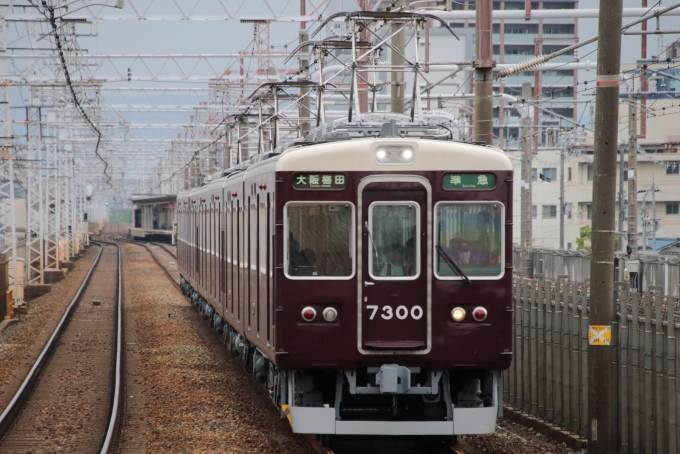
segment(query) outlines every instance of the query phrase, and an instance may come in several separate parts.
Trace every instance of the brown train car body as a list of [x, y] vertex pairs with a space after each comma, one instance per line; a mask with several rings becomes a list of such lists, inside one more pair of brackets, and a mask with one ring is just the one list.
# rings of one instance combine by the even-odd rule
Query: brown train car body
[[[203, 302], [212, 322], [224, 327], [225, 341], [236, 354], [241, 354], [249, 370], [262, 371], [276, 404], [289, 415], [295, 432], [328, 433], [405, 433], [401, 423], [413, 419], [408, 433], [427, 434], [489, 433], [489, 414], [501, 412], [502, 370], [509, 368], [512, 356], [512, 165], [499, 149], [451, 142], [384, 138], [334, 142], [290, 149], [178, 196], [178, 263], [187, 295]], [[395, 415], [401, 410], [401, 418], [374, 416], [368, 421], [342, 409], [363, 393], [381, 402], [385, 396], [420, 394], [433, 381], [432, 396], [446, 393], [444, 415], [433, 418], [424, 410], [412, 418], [396, 402], [414, 397], [394, 397]], [[449, 267], [436, 246], [480, 244], [497, 244], [494, 251], [471, 252], [485, 259], [479, 275], [462, 254], [461, 268], [473, 270], [468, 284]], [[463, 423], [466, 394], [477, 394], [473, 409], [493, 410], [474, 423]], [[463, 308], [465, 316], [462, 321], [453, 320], [452, 309]], [[327, 322], [323, 311], [333, 307], [336, 317]], [[316, 314], [312, 321], [305, 320], [303, 312], [312, 308]], [[410, 150], [411, 161], [401, 162], [402, 150]], [[483, 183], [461, 187], [473, 176]], [[388, 252], [389, 240], [400, 246]], [[464, 233], [455, 229], [466, 223]], [[388, 162], [379, 161], [386, 151]], [[405, 275], [391, 276], [393, 269]], [[390, 374], [400, 376], [392, 384]], [[311, 398], [297, 398], [306, 392]], [[485, 315], [480, 321], [472, 314]]]

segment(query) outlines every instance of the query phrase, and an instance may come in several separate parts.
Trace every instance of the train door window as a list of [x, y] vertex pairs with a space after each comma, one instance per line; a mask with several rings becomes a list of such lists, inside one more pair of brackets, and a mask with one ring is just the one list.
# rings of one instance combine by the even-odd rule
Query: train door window
[[257, 230], [258, 226], [257, 221], [257, 203], [254, 197], [249, 208], [250, 208], [249, 215], [250, 213], [249, 225], [250, 239], [249, 262], [251, 271], [257, 271]]
[[264, 233], [262, 222], [263, 219], [260, 201], [260, 195], [258, 194], [256, 198], [256, 204], [252, 206], [256, 212], [256, 216], [257, 230], [255, 238], [256, 247], [257, 251], [255, 272], [256, 280], [256, 297], [255, 301], [256, 307], [256, 332], [259, 337], [260, 333], [260, 316], [261, 312], [260, 307], [262, 303], [262, 297], [261, 284], [263, 280], [261, 277], [261, 268], [264, 262], [261, 258], [262, 254], [262, 241], [261, 239]]
[[271, 272], [272, 266], [271, 243], [271, 208], [270, 193], [267, 194], [266, 219], [266, 263], [267, 263], [265, 272], [267, 285], [267, 324], [266, 322], [267, 330], [267, 341], [270, 342], [271, 338], [271, 328], [273, 320], [271, 316], [272, 307], [271, 290]]
[[396, 280], [415, 279], [419, 276], [420, 262], [420, 254], [416, 254], [420, 249], [420, 205], [413, 202], [373, 202], [369, 208], [368, 245], [371, 251], [368, 263], [370, 276], [377, 280]]
[[266, 276], [267, 270], [267, 207], [265, 203], [259, 203], [259, 211], [258, 215], [259, 229], [259, 261], [258, 272]]
[[503, 228], [504, 206], [498, 202], [440, 202], [435, 207], [435, 242], [434, 261], [435, 275], [440, 279], [456, 280], [461, 278], [456, 266], [469, 278], [486, 279], [498, 279], [504, 275], [504, 232]]
[[240, 322], [241, 319], [241, 287], [242, 271], [241, 273], [243, 256], [243, 241], [241, 241], [243, 237], [241, 229], [242, 225], [242, 212], [239, 200], [236, 203], [236, 244], [237, 248], [236, 267], [237, 272], [236, 275], [236, 285], [235, 283], [236, 290], [235, 303], [237, 307], [237, 317]]
[[198, 249], [200, 233], [199, 232], [199, 227], [200, 226], [196, 225], [195, 230], [195, 241], [196, 247], [194, 248], [195, 254], [195, 272], [198, 273], [200, 272], [200, 263]]
[[219, 217], [220, 231], [219, 252], [220, 274], [219, 272], [220, 289], [220, 293], [224, 294], [226, 289], [225, 285], [226, 273], [226, 226], [223, 218], [224, 214], [223, 215], [222, 205], [219, 205]]
[[257, 303], [257, 296], [258, 292], [257, 285], [258, 280], [257, 271], [257, 236], [258, 232], [257, 215], [257, 204], [255, 196], [249, 199], [249, 252], [249, 266], [248, 270], [249, 296], [248, 300], [250, 305], [249, 316], [249, 327], [253, 315], [255, 315], [255, 307]]
[[236, 260], [237, 253], [237, 233], [238, 231], [236, 217], [237, 210], [236, 209], [235, 202], [232, 200], [230, 208], [230, 239], [229, 248], [230, 268], [229, 299], [231, 303], [231, 313], [234, 314], [234, 301], [236, 297], [236, 286], [235, 282], [237, 282], [237, 258]]
[[257, 319], [258, 331], [260, 335], [261, 317], [263, 310], [268, 312], [268, 293], [267, 276], [268, 272], [267, 265], [268, 244], [267, 205], [263, 202], [263, 198], [258, 197], [258, 272], [258, 315]]
[[232, 208], [230, 202], [226, 209], [226, 217], [227, 237], [228, 239], [226, 247], [226, 251], [227, 263], [230, 264], [232, 255], [232, 243], [231, 239], [233, 235], [232, 214]]
[[354, 232], [355, 216], [354, 205], [346, 202], [289, 202], [284, 208], [284, 255], [285, 259], [284, 268], [286, 276], [291, 279], [350, 279], [354, 274], [354, 245], [355, 241]]

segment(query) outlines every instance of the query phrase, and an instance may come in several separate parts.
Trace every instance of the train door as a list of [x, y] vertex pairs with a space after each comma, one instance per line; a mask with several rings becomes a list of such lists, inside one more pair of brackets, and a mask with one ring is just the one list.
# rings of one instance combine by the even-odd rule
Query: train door
[[372, 177], [364, 180], [360, 186], [361, 208], [359, 225], [361, 238], [359, 254], [361, 262], [359, 277], [360, 281], [359, 301], [361, 306], [358, 316], [359, 324], [359, 350], [365, 354], [375, 354], [401, 352], [426, 353], [430, 346], [430, 296], [431, 277], [429, 261], [430, 230], [428, 226], [431, 221], [429, 184], [421, 177]]

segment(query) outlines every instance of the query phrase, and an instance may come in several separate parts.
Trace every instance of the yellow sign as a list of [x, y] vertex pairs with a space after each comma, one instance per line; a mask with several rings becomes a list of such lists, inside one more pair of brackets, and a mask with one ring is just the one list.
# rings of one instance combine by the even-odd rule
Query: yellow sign
[[611, 325], [589, 325], [588, 337], [589, 345], [603, 346], [607, 346], [611, 345]]

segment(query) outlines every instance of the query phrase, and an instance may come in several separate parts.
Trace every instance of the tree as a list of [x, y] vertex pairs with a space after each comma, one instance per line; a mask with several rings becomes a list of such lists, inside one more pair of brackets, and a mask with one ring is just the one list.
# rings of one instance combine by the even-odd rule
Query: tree
[[[589, 224], [580, 228], [580, 236], [576, 240], [577, 245], [576, 250], [583, 250], [591, 252], [592, 238], [592, 228]], [[618, 236], [615, 236], [614, 241], [614, 250], [617, 251], [618, 249], [618, 243], [619, 239]]]
[[576, 250], [585, 250], [589, 252], [591, 251], [592, 233], [592, 229], [590, 225], [580, 227], [580, 236], [576, 240], [577, 245]]

